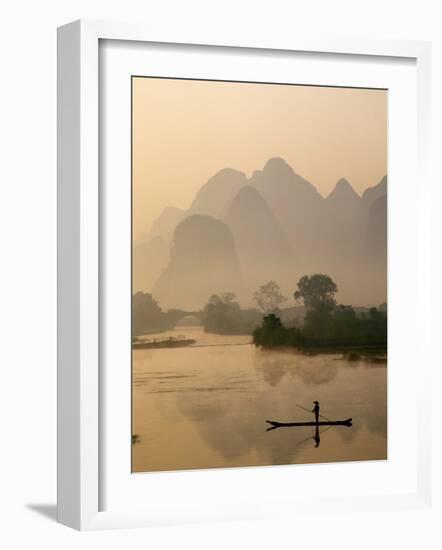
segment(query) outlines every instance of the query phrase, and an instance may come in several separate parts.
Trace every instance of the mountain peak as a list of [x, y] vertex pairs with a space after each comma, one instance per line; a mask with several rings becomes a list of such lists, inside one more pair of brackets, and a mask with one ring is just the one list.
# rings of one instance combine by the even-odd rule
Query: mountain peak
[[174, 230], [176, 226], [183, 218], [185, 214], [185, 211], [173, 206], [169, 206], [164, 208], [158, 217], [153, 220], [148, 237], [150, 239], [157, 236], [161, 237], [166, 242], [170, 241]]
[[241, 188], [237, 195], [233, 199], [226, 214], [225, 219], [228, 224], [233, 221], [235, 223], [239, 220], [243, 221], [240, 223], [247, 222], [246, 218], [252, 218], [255, 216], [267, 218], [273, 218], [270, 208], [265, 200], [256, 188], [248, 185]]
[[238, 193], [232, 202], [243, 202], [252, 200], [256, 202], [265, 202], [259, 192], [253, 187], [248, 184], [240, 189]]
[[263, 169], [264, 174], [269, 172], [278, 174], [285, 173], [292, 175], [294, 174], [294, 172], [290, 165], [281, 157], [273, 157], [268, 160], [265, 165]]
[[372, 202], [376, 198], [386, 194], [387, 190], [387, 179], [388, 181], [387, 175], [382, 177], [379, 183], [372, 187], [366, 188], [363, 194], [362, 198], [367, 201]]
[[278, 188], [286, 190], [296, 188], [302, 193], [314, 199], [322, 200], [322, 197], [311, 183], [295, 172], [292, 168], [283, 158], [277, 157], [273, 157], [268, 160], [262, 171], [255, 172], [250, 181], [257, 187], [267, 201], [266, 193], [263, 188], [267, 186], [273, 187], [276, 182]]
[[337, 182], [335, 186], [336, 189], [352, 188], [351, 184], [349, 183], [347, 179], [343, 178], [340, 178]]
[[224, 168], [211, 177], [198, 191], [189, 209], [189, 213], [209, 215], [218, 218], [222, 216], [228, 205], [233, 198], [246, 183], [247, 179], [243, 172], [230, 168]]
[[353, 188], [349, 182], [345, 178], [341, 178], [337, 182], [333, 191], [328, 195], [327, 199], [333, 200], [338, 199], [342, 199], [345, 197], [350, 197], [356, 199], [360, 199], [360, 197]]
[[210, 178], [209, 177], [209, 181], [213, 180], [222, 179], [230, 176], [234, 176], [242, 178], [246, 176], [245, 175], [244, 173], [236, 169], [230, 167], [226, 167], [221, 169], [217, 172]]

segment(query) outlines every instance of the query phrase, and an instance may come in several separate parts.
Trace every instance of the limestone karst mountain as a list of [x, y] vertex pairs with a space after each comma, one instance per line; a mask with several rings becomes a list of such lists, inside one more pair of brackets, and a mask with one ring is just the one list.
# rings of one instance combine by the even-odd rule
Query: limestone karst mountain
[[239, 294], [242, 290], [242, 280], [232, 234], [227, 225], [221, 221], [209, 216], [193, 215], [188, 217], [177, 226], [174, 233], [169, 263], [163, 271], [153, 289], [153, 294], [163, 309], [174, 308], [180, 308], [189, 311], [198, 310], [204, 307], [210, 295], [227, 291]]
[[198, 214], [207, 215], [217, 218], [220, 218], [224, 216], [231, 202], [241, 188], [247, 183], [247, 179], [244, 173], [230, 168], [225, 168], [217, 173], [206, 182], [198, 191], [188, 211], [188, 215]]
[[[287, 296], [291, 295], [299, 277], [307, 273], [328, 273], [340, 287], [340, 300], [347, 303], [380, 303], [386, 300], [386, 205], [387, 177], [365, 191], [361, 197], [355, 192], [350, 182], [343, 178], [337, 182], [332, 192], [324, 199], [313, 185], [299, 175], [281, 158], [272, 158], [248, 179], [242, 172], [228, 168], [218, 172], [201, 187], [188, 210], [169, 207], [153, 222], [149, 235], [142, 247], [138, 242], [134, 249], [134, 290], [152, 291], [164, 309], [181, 307], [193, 310], [203, 306], [210, 294], [234, 290], [243, 306], [249, 307], [255, 287], [275, 279]], [[161, 239], [153, 242], [153, 236]]]
[[[281, 158], [272, 158], [267, 162], [262, 171], [255, 171], [248, 184], [255, 186], [268, 204], [285, 233], [296, 255], [303, 255], [308, 260], [313, 259], [310, 254], [306, 255], [307, 251], [320, 246], [318, 235], [321, 231], [324, 212], [324, 199], [312, 184], [294, 172], [292, 168]], [[308, 264], [308, 269], [315, 269], [316, 263]]]
[[352, 255], [359, 250], [361, 235], [359, 229], [359, 217], [361, 198], [354, 190], [350, 183], [346, 179], [342, 178], [336, 184], [333, 190], [325, 199], [325, 213], [322, 231], [324, 232], [322, 237], [326, 243], [326, 253], [335, 257], [334, 260], [345, 261]]
[[362, 196], [360, 212], [361, 240], [361, 253], [364, 262], [370, 264], [373, 262], [386, 273], [387, 237], [387, 176], [384, 176], [378, 184], [370, 188], [366, 189]]
[[134, 293], [139, 291], [150, 292], [165, 266], [167, 265], [169, 258], [169, 248], [167, 244], [162, 238], [145, 236], [144, 238], [135, 242], [133, 248], [133, 289]]
[[[340, 284], [340, 289], [345, 289], [341, 294], [341, 299], [350, 303], [369, 304], [376, 304], [386, 299], [386, 283], [387, 279], [386, 262], [387, 228], [386, 208], [382, 214], [382, 203], [386, 205], [387, 179], [386, 175], [378, 184], [365, 190], [361, 198], [356, 194], [347, 182], [340, 180], [332, 194], [325, 200], [329, 204], [332, 195], [335, 203], [334, 207], [327, 203], [327, 212], [328, 225], [326, 233], [328, 241], [326, 257], [330, 266], [329, 271]], [[378, 200], [381, 201], [373, 214], [372, 209]]]
[[364, 254], [370, 263], [375, 263], [381, 267], [386, 265], [387, 253], [387, 195], [385, 194], [375, 199], [371, 205], [369, 213], [364, 245]]
[[178, 224], [185, 216], [185, 210], [170, 206], [165, 208], [157, 218], [152, 223], [149, 234], [150, 238], [160, 237], [165, 243], [170, 244], [175, 228]]
[[232, 231], [239, 261], [244, 278], [249, 288], [249, 296], [244, 297], [251, 299], [252, 290], [274, 278], [286, 290], [293, 273], [293, 252], [286, 236], [279, 225], [269, 206], [256, 189], [250, 186], [246, 186], [241, 189], [232, 202], [224, 220]]
[[359, 195], [354, 190], [350, 183], [345, 178], [341, 178], [336, 184], [332, 192], [327, 196], [326, 201], [329, 209], [332, 208], [336, 210], [341, 214], [344, 215], [358, 207], [361, 199]]
[[378, 184], [372, 187], [366, 189], [362, 195], [361, 200], [361, 207], [360, 209], [361, 221], [364, 225], [368, 223], [370, 213], [370, 209], [374, 201], [379, 198], [387, 194], [387, 189], [388, 179], [386, 175], [385, 175]]
[[375, 199], [371, 204], [368, 216], [368, 221], [365, 232], [360, 264], [362, 265], [362, 275], [361, 280], [366, 289], [371, 302], [376, 303], [379, 296], [385, 296], [383, 301], [387, 302], [387, 195], [385, 194]]
[[379, 182], [378, 184], [372, 187], [367, 188], [362, 195], [362, 202], [364, 203], [371, 204], [373, 201], [387, 193], [387, 188], [388, 178], [386, 174]]
[[150, 237], [161, 237], [166, 243], [171, 244], [173, 233], [178, 224], [186, 218], [194, 214], [207, 215], [220, 219], [224, 216], [231, 202], [243, 185], [246, 185], [247, 181], [245, 174], [237, 170], [226, 168], [219, 171], [213, 176], [200, 188], [188, 210], [185, 210], [174, 207], [166, 207], [161, 213], [153, 222], [149, 234]]

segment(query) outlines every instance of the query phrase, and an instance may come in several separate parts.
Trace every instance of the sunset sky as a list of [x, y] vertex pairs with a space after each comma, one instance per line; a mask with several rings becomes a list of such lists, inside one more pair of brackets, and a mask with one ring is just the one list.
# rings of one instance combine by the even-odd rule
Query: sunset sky
[[358, 193], [375, 184], [387, 173], [387, 92], [380, 90], [354, 89], [284, 85], [238, 83], [146, 78], [135, 77], [133, 81], [133, 176], [134, 236], [149, 231], [151, 223], [166, 206], [189, 207], [198, 189], [216, 172], [227, 167], [238, 169], [250, 176], [254, 170], [261, 169], [270, 157], [283, 157], [296, 172], [308, 180], [325, 196], [332, 191], [337, 180], [342, 177], [348, 179]]

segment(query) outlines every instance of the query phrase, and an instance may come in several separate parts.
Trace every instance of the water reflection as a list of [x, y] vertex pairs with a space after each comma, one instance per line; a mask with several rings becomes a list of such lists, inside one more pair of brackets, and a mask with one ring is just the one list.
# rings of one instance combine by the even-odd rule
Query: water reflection
[[[251, 346], [223, 346], [138, 351], [134, 352], [133, 416], [134, 432], [140, 435], [140, 441], [133, 449], [133, 471], [144, 471], [336, 461], [386, 459], [387, 412], [386, 407], [386, 368], [361, 361], [351, 364], [335, 355], [304, 356], [288, 352], [263, 352]], [[317, 430], [313, 427], [298, 427], [294, 429], [266, 431], [265, 419], [272, 418], [287, 422], [313, 420], [313, 414], [300, 409], [297, 404], [309, 405], [316, 399], [321, 402], [321, 413], [332, 419], [353, 418], [353, 427], [335, 426]]]
[[292, 351], [274, 351], [258, 350], [254, 349], [254, 366], [257, 371], [261, 373], [265, 381], [274, 386], [279, 384], [286, 374], [291, 377], [299, 377], [305, 385], [309, 385], [326, 384], [336, 377], [338, 370], [334, 356], [322, 355], [321, 361], [316, 360], [318, 356], [311, 356], [299, 354]]

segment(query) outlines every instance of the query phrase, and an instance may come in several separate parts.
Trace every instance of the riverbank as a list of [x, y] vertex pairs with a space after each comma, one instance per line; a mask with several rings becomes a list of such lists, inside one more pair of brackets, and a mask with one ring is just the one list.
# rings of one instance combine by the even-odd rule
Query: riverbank
[[196, 343], [196, 340], [187, 338], [171, 337], [166, 338], [146, 340], [132, 340], [132, 347], [134, 350], [139, 349], [151, 349], [170, 348], [185, 347]]
[[345, 353], [351, 357], [363, 354], [387, 355], [387, 319], [385, 314], [372, 308], [368, 317], [358, 318], [350, 306], [342, 306], [343, 309], [337, 310], [332, 314], [312, 315], [309, 323], [300, 328], [296, 327], [285, 327], [278, 315], [270, 314], [264, 317], [262, 325], [253, 331], [253, 342], [256, 347], [264, 349], [293, 348], [306, 353], [311, 353], [315, 351], [323, 353]]

